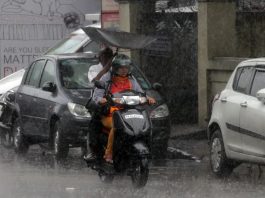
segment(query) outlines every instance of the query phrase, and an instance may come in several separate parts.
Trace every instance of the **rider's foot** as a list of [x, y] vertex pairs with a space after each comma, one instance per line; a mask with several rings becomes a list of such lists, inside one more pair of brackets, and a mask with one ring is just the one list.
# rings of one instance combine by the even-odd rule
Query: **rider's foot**
[[112, 154], [105, 154], [104, 158], [107, 163], [113, 163]]
[[93, 152], [90, 153], [84, 156], [84, 160], [87, 162], [92, 162], [96, 160], [96, 154]]

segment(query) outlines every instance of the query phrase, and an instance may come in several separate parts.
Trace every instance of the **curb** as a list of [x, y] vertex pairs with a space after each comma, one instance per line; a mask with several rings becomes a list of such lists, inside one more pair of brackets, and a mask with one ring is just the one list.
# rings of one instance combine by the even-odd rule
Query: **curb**
[[205, 129], [200, 129], [196, 131], [195, 131], [185, 134], [178, 135], [172, 136], [171, 135], [170, 139], [175, 140], [186, 140], [191, 139], [200, 140], [207, 139], [207, 130]]

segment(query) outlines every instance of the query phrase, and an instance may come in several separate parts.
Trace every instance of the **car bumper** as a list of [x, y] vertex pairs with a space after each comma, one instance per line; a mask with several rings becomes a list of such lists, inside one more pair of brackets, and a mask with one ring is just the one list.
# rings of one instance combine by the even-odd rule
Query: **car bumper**
[[88, 131], [91, 118], [79, 118], [72, 116], [68, 116], [70, 117], [64, 118], [61, 121], [63, 134], [66, 139], [69, 143], [70, 145], [75, 146], [80, 146], [80, 144], [85, 144], [86, 142], [86, 136]]
[[159, 118], [150, 120], [152, 121], [153, 130], [152, 131], [152, 141], [154, 146], [159, 146], [166, 143], [167, 145], [167, 142], [170, 136], [171, 126], [169, 117], [165, 117], [163, 118]]

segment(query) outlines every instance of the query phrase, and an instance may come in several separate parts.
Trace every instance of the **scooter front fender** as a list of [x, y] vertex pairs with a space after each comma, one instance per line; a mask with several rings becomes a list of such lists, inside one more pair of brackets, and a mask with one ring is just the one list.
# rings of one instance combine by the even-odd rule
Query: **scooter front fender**
[[145, 143], [141, 142], [135, 142], [133, 145], [133, 149], [136, 155], [140, 155], [138, 156], [145, 155], [150, 155], [150, 153], [149, 149]]

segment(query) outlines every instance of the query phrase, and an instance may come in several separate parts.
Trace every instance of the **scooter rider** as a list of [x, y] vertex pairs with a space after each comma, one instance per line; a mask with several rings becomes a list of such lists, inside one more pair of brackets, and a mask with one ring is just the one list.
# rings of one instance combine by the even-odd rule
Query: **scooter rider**
[[[123, 54], [118, 54], [112, 62], [112, 72], [107, 73], [99, 80], [108, 84], [108, 90], [112, 94], [125, 90], [133, 90], [139, 92], [144, 92], [134, 77], [130, 73], [132, 63], [129, 57]], [[106, 115], [102, 115], [101, 120], [102, 125], [109, 130], [108, 142], [104, 157], [107, 162], [112, 162], [112, 149], [114, 138], [114, 130], [112, 124], [112, 115], [114, 111], [119, 109], [116, 107], [110, 107], [110, 108]], [[104, 89], [100, 89], [96, 88], [95, 91], [93, 100], [98, 104], [103, 105], [107, 104], [107, 99], [104, 97], [106, 93]], [[147, 97], [149, 104], [153, 104], [156, 102], [152, 97]], [[89, 160], [88, 158], [84, 160]]]
[[[106, 47], [99, 52], [99, 63], [96, 65], [92, 65], [89, 69], [88, 74], [88, 78], [90, 82], [93, 82], [97, 80], [101, 79], [102, 76], [109, 72], [109, 71], [111, 67], [112, 60], [115, 55], [113, 53], [112, 49], [108, 47]], [[95, 154], [97, 150], [98, 141], [97, 143], [98, 135], [98, 130], [100, 130], [98, 126], [98, 121], [96, 117], [94, 117], [94, 118], [91, 122], [90, 126], [89, 139], [89, 145], [91, 152], [84, 156], [84, 159], [88, 161], [92, 161], [96, 159], [96, 155]]]
[[93, 82], [97, 80], [100, 80], [101, 77], [109, 71], [111, 67], [111, 63], [114, 56], [112, 49], [108, 47], [105, 48], [99, 52], [99, 64], [95, 65], [92, 65], [89, 69], [88, 74], [88, 78], [90, 82]]

